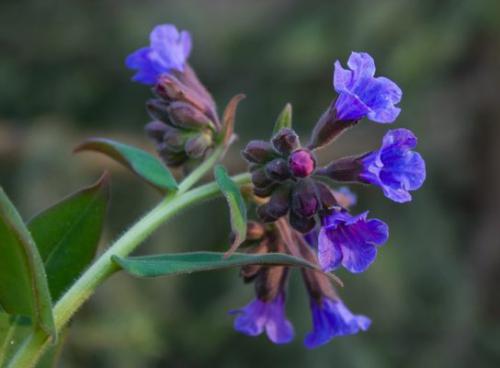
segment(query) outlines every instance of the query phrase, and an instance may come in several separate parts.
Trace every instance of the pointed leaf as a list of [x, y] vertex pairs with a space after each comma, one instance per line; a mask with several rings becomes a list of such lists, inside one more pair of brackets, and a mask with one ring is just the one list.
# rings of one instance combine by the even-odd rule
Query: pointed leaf
[[135, 257], [124, 258], [116, 256], [112, 257], [113, 261], [122, 269], [132, 275], [139, 277], [149, 277], [170, 276], [182, 274], [187, 274], [195, 272], [216, 270], [239, 267], [247, 265], [281, 265], [310, 268], [320, 271], [319, 267], [311, 263], [304, 259], [281, 253], [253, 254], [235, 253], [225, 258], [225, 254], [220, 252], [192, 252], [190, 253], [182, 253]]
[[102, 231], [103, 223], [109, 199], [109, 176], [105, 173], [97, 183], [73, 194], [37, 215], [29, 222], [28, 227], [36, 243], [47, 273], [50, 292], [54, 301], [58, 300], [62, 294], [91, 262], [96, 252]]
[[239, 102], [246, 97], [244, 94], [238, 94], [232, 98], [226, 107], [223, 116], [223, 125], [224, 135], [223, 142], [224, 146], [229, 146], [233, 138], [234, 127], [236, 111], [238, 106]]
[[7, 313], [14, 315], [22, 315], [30, 317], [34, 323], [55, 339], [55, 330], [52, 312], [52, 305], [46, 276], [41, 258], [34, 242], [17, 211], [2, 189], [0, 189], [0, 304]]
[[232, 180], [227, 173], [226, 169], [221, 165], [217, 165], [214, 170], [214, 175], [217, 183], [221, 191], [224, 195], [229, 206], [232, 231], [234, 238], [233, 242], [227, 254], [228, 255], [235, 251], [238, 247], [246, 238], [247, 222], [247, 213], [245, 203], [238, 187]]
[[103, 138], [92, 138], [85, 141], [75, 148], [75, 152], [88, 151], [86, 150], [96, 151], [104, 154], [123, 164], [141, 178], [151, 185], [163, 192], [168, 191], [173, 191], [177, 190], [177, 182], [165, 165], [158, 159], [145, 151], [135, 147], [111, 140]]
[[273, 131], [273, 136], [281, 130], [281, 129], [286, 128], [291, 128], [292, 126], [292, 105], [289, 103], [287, 103], [282, 111], [278, 117], [275, 123]]

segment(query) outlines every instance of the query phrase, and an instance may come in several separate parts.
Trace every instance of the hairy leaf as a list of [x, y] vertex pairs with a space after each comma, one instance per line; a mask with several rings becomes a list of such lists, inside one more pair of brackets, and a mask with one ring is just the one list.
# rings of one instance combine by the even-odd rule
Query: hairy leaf
[[45, 265], [50, 291], [54, 301], [58, 300], [62, 294], [91, 262], [95, 255], [101, 234], [106, 210], [109, 199], [109, 176], [105, 173], [96, 183], [71, 195], [37, 215], [29, 222], [28, 227], [38, 247], [39, 252]]
[[282, 111], [278, 117], [275, 123], [273, 130], [273, 136], [281, 130], [281, 129], [286, 128], [291, 128], [292, 126], [292, 105], [289, 103], [287, 103]]
[[92, 138], [85, 141], [75, 148], [75, 152], [88, 151], [96, 151], [106, 155], [121, 163], [132, 171], [142, 179], [151, 185], [163, 192], [168, 191], [173, 191], [177, 190], [177, 182], [168, 169], [160, 160], [145, 151], [132, 146], [111, 140], [102, 138]]

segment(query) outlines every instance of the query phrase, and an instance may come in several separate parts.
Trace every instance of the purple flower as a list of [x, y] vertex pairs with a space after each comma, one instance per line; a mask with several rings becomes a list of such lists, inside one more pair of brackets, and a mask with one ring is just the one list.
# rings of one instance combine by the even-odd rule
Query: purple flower
[[381, 148], [377, 151], [372, 152], [361, 158], [363, 169], [359, 176], [362, 181], [372, 184], [377, 185], [381, 187], [386, 197], [400, 203], [407, 202], [412, 198], [409, 192], [420, 188], [424, 181], [426, 176], [426, 170], [424, 161], [420, 154], [410, 150], [416, 147], [417, 139], [411, 131], [406, 129], [389, 130], [384, 136]]
[[232, 314], [239, 314], [234, 321], [234, 326], [235, 330], [244, 334], [251, 336], [255, 336], [259, 335], [265, 330], [268, 337], [273, 343], [280, 344], [289, 343], [293, 338], [294, 334], [293, 325], [285, 318], [285, 300], [284, 293], [280, 292], [273, 300], [267, 301], [263, 301], [258, 298], [255, 299], [242, 309], [229, 312]]
[[366, 331], [369, 327], [371, 323], [370, 319], [361, 315], [354, 315], [349, 311], [341, 300], [334, 300], [326, 297], [322, 297], [320, 303], [312, 298], [310, 304], [312, 314], [313, 330], [305, 337], [304, 344], [311, 349], [325, 344], [335, 337], [356, 334], [361, 330]]
[[323, 218], [323, 225], [319, 232], [317, 249], [318, 251], [318, 258], [320, 265], [324, 270], [329, 271], [336, 269], [341, 265], [351, 272], [354, 273], [364, 272], [375, 259], [377, 252], [377, 246], [384, 244], [388, 238], [388, 226], [383, 221], [376, 219], [367, 219], [368, 211], [353, 217], [348, 212], [334, 212], [330, 215]]
[[162, 74], [168, 74], [175, 70], [183, 73], [186, 62], [191, 50], [192, 43], [190, 34], [186, 31], [179, 32], [175, 26], [170, 24], [156, 26], [150, 34], [150, 46], [141, 48], [128, 56], [125, 63], [128, 68], [137, 70], [136, 74], [133, 76], [132, 80], [145, 84], [155, 84]]
[[400, 112], [400, 108], [393, 106], [401, 101], [402, 93], [400, 88], [392, 81], [384, 77], [374, 77], [375, 71], [375, 66], [373, 58], [367, 53], [352, 52], [347, 64], [351, 70], [347, 70], [342, 67], [339, 61], [335, 61], [335, 68], [333, 81], [335, 89], [339, 95], [335, 105], [337, 112], [337, 119], [347, 121], [359, 120], [366, 116], [373, 121], [381, 123], [391, 123], [396, 119]]

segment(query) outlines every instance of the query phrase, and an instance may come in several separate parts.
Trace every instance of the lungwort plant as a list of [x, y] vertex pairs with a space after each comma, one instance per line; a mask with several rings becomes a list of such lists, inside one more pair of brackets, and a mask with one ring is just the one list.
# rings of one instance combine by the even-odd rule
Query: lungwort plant
[[[344, 182], [368, 184], [379, 188], [388, 199], [400, 203], [411, 201], [411, 192], [419, 188], [425, 179], [425, 163], [415, 150], [417, 139], [408, 129], [388, 130], [379, 147], [369, 152], [336, 159], [328, 163], [319, 163], [315, 153], [364, 119], [383, 124], [393, 123], [400, 113], [401, 89], [386, 77], [375, 77], [375, 62], [368, 53], [352, 52], [345, 69], [339, 61], [334, 64], [333, 87], [337, 95], [313, 127], [308, 141], [300, 138], [292, 127], [292, 107], [288, 103], [278, 117], [269, 140], [252, 140], [241, 152], [249, 171], [231, 176], [220, 163], [236, 136], [233, 130], [237, 106], [243, 95], [234, 96], [220, 116], [213, 98], [187, 61], [192, 49], [191, 35], [168, 24], [155, 27], [151, 33], [149, 46], [137, 50], [126, 59], [127, 67], [136, 71], [133, 80], [152, 87], [153, 97], [145, 104], [151, 120], [144, 129], [158, 152], [158, 158], [138, 148], [109, 139], [91, 138], [80, 144], [74, 151], [92, 151], [112, 157], [160, 193], [161, 201], [107, 247], [103, 253], [95, 257], [109, 200], [109, 181], [106, 173], [94, 184], [70, 195], [27, 221], [22, 218], [6, 194], [0, 190], [0, 366], [12, 368], [52, 367], [74, 314], [102, 283], [116, 272], [122, 271], [137, 277], [157, 277], [238, 267], [243, 281], [254, 285], [256, 297], [245, 306], [227, 312], [234, 316], [234, 330], [250, 336], [265, 334], [275, 344], [289, 343], [294, 337], [294, 329], [285, 312], [288, 279], [292, 268], [299, 270], [308, 293], [312, 322], [311, 331], [304, 336], [306, 348], [315, 348], [337, 337], [367, 330], [372, 322], [368, 317], [352, 313], [340, 298], [333, 284], [343, 284], [332, 272], [342, 267], [352, 273], [362, 273], [375, 261], [379, 248], [388, 240], [388, 224], [365, 213], [351, 213], [350, 208], [357, 199], [347, 188], [335, 185]], [[177, 214], [220, 194], [226, 198], [232, 230], [227, 252], [172, 253], [135, 257], [129, 255], [160, 226]], [[169, 171], [171, 167], [181, 168], [184, 175], [179, 182]], [[198, 181], [211, 173], [215, 181], [200, 185]]]

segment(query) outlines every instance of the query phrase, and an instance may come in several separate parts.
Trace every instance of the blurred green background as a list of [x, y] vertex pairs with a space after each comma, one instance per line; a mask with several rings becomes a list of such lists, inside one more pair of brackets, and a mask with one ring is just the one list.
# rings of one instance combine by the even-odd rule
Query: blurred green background
[[[102, 246], [119, 234], [158, 200], [157, 194], [109, 160], [96, 154], [71, 155], [72, 148], [85, 137], [99, 135], [153, 149], [142, 133], [148, 119], [143, 106], [150, 93], [147, 87], [129, 82], [132, 74], [122, 63], [127, 54], [146, 43], [150, 31], [155, 24], [170, 22], [191, 31], [195, 42], [191, 62], [222, 108], [231, 96], [242, 91], [248, 94], [237, 115], [237, 130], [241, 138], [225, 161], [233, 174], [246, 168], [237, 151], [251, 138], [268, 138], [276, 116], [287, 101], [294, 105], [294, 125], [305, 136], [334, 95], [331, 86], [332, 62], [338, 58], [345, 62], [351, 50], [370, 52], [377, 62], [378, 73], [397, 81], [403, 90], [402, 113], [394, 126], [411, 128], [420, 138], [419, 149], [428, 164], [428, 179], [411, 204], [399, 205], [386, 200], [377, 188], [353, 187], [360, 197], [355, 212], [366, 210], [390, 224], [391, 238], [370, 270], [356, 277], [339, 271], [347, 287], [339, 291], [353, 312], [369, 315], [374, 323], [368, 332], [340, 339], [314, 351], [307, 351], [300, 342], [311, 326], [307, 299], [297, 274], [292, 277], [288, 313], [298, 332], [294, 344], [274, 347], [265, 337], [251, 338], [234, 333], [228, 310], [246, 304], [253, 296], [252, 286], [243, 286], [235, 270], [150, 281], [118, 275], [109, 280], [76, 316], [62, 357], [60, 367], [311, 367], [500, 367], [500, 71], [500, 4], [499, 0], [437, 1], [379, 0], [332, 1], [254, 0], [171, 1], [91, 0], [1, 0], [0, 11], [0, 183], [27, 218], [67, 194], [96, 180], [103, 169], [111, 168], [113, 180], [112, 201]], [[154, 235], [137, 253], [197, 250], [223, 250], [227, 248], [228, 217], [223, 201], [216, 200], [179, 216]], [[321, 154], [321, 161], [376, 148], [387, 127], [365, 121]]]

